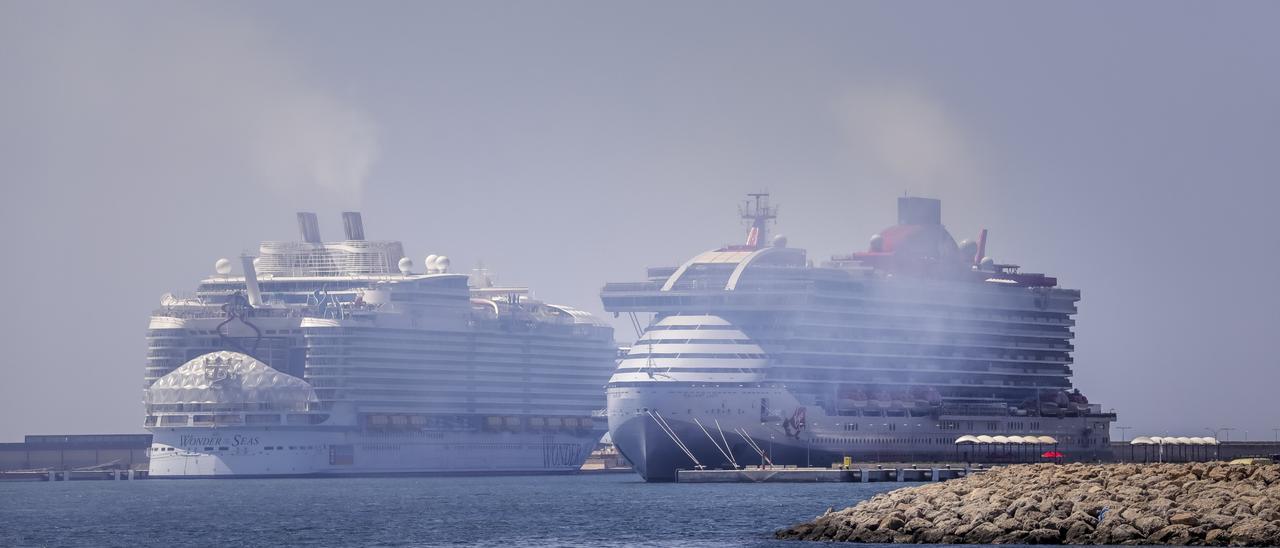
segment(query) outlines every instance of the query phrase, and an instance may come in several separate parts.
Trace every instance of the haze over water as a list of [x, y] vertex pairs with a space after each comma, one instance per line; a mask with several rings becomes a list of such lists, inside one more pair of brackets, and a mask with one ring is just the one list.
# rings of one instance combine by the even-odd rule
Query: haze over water
[[[445, 253], [461, 271], [481, 261], [504, 282], [529, 284], [540, 298], [602, 313], [597, 291], [605, 282], [642, 279], [646, 265], [675, 265], [698, 252], [744, 238], [733, 206], [743, 193], [768, 188], [781, 208], [778, 230], [816, 259], [865, 248], [870, 235], [894, 222], [894, 198], [905, 193], [942, 198], [944, 223], [960, 239], [990, 228], [990, 255], [1082, 290], [1073, 382], [1137, 433], [1207, 435], [1206, 428], [1234, 427], [1227, 438], [1273, 439], [1280, 424], [1270, 404], [1280, 375], [1270, 343], [1280, 316], [1280, 293], [1269, 287], [1280, 267], [1280, 233], [1274, 226], [1280, 168], [1280, 79], [1275, 2], [977, 3], [954, 4], [809, 2], [352, 4], [123, 2], [82, 4], [14, 1], [0, 6], [0, 228], [7, 237], [0, 393], [0, 441], [31, 433], [139, 432], [146, 318], [164, 292], [191, 290], [220, 257], [233, 257], [267, 239], [295, 239], [294, 210], [317, 209], [325, 236], [339, 238], [338, 210], [362, 209], [370, 238], [401, 239], [418, 265], [427, 253]], [[635, 338], [625, 319], [615, 322], [619, 342]]]
[[818, 515], [829, 506], [843, 507], [897, 485], [888, 483], [709, 485], [646, 484], [633, 474], [584, 476], [451, 478], [354, 478], [307, 480], [155, 480], [136, 482], [76, 482], [3, 484], [7, 496], [0, 499], [0, 515], [6, 519], [0, 530], [0, 546], [122, 546], [168, 544], [203, 546], [258, 546], [281, 545], [334, 546], [433, 546], [437, 545], [526, 546], [796, 546], [795, 542], [774, 541], [773, 530]]

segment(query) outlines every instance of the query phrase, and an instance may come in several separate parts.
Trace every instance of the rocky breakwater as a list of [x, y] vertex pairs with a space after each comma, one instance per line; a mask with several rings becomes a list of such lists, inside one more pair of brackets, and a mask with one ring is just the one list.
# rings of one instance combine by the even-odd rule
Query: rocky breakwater
[[1059, 544], [1136, 544], [1242, 546], [1280, 546], [1280, 465], [1233, 465], [1222, 463], [1195, 463], [1191, 464], [1021, 465], [1002, 467], [961, 479], [886, 492], [847, 509], [827, 512], [813, 521], [778, 530], [776, 536], [782, 539], [892, 543]]

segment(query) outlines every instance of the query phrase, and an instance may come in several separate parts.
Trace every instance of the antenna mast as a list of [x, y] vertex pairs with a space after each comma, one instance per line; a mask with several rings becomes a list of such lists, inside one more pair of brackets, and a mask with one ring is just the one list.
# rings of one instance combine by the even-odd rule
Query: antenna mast
[[746, 247], [759, 247], [763, 242], [767, 242], [767, 223], [776, 219], [777, 215], [777, 208], [769, 205], [769, 193], [764, 193], [748, 193], [748, 197], [739, 208], [741, 218], [745, 221], [749, 221], [750, 227], [747, 238]]

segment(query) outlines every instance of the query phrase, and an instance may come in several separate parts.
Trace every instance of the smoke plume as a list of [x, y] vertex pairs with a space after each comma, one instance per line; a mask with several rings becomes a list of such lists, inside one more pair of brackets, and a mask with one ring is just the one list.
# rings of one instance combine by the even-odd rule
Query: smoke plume
[[109, 3], [67, 4], [12, 4], [0, 25], [3, 64], [16, 69], [4, 108], [30, 124], [24, 133], [36, 138], [25, 145], [42, 156], [45, 164], [88, 166], [99, 181], [118, 175], [132, 187], [208, 186], [216, 175], [219, 190], [233, 189], [242, 195], [265, 187], [295, 202], [357, 202], [378, 151], [376, 130], [368, 115], [307, 73], [306, 66], [273, 40], [271, 34], [225, 4], [154, 3], [143, 10], [121, 10]]
[[839, 103], [839, 111], [852, 153], [857, 161], [880, 177], [918, 195], [940, 195], [945, 184], [970, 183], [977, 181], [976, 165], [970, 139], [943, 104], [917, 87], [906, 85], [866, 85], [853, 88]]

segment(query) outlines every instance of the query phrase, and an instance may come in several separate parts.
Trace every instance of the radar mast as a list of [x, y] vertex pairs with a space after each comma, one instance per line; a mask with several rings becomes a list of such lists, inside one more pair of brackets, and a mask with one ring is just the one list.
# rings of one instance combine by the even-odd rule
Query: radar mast
[[745, 221], [749, 221], [750, 227], [747, 237], [746, 246], [751, 247], [758, 247], [767, 241], [767, 226], [769, 222], [775, 220], [777, 216], [777, 208], [769, 205], [769, 193], [747, 193], [748, 198], [739, 206], [740, 216]]

